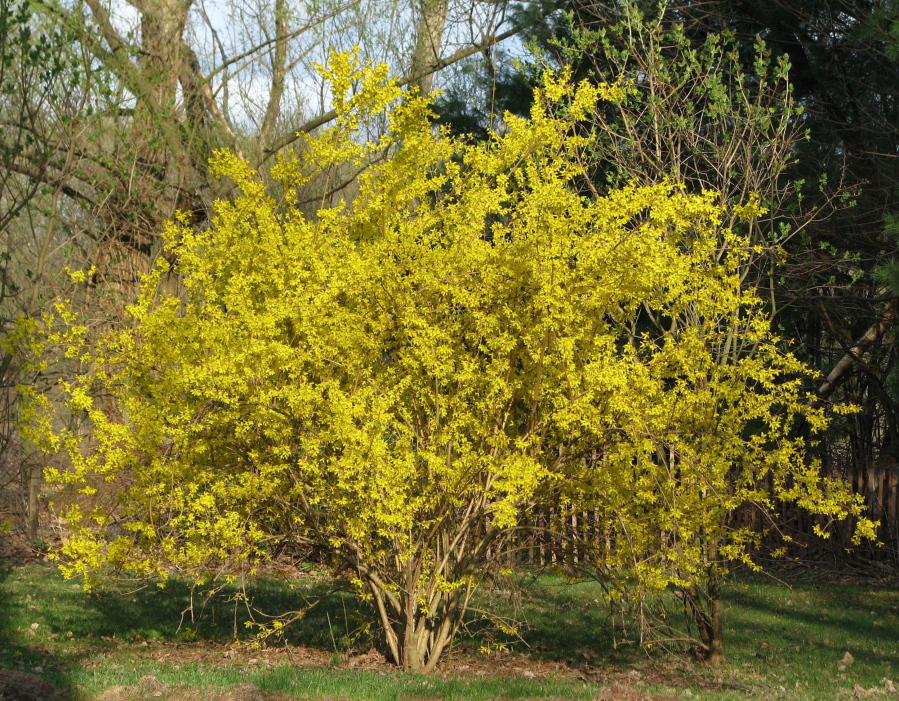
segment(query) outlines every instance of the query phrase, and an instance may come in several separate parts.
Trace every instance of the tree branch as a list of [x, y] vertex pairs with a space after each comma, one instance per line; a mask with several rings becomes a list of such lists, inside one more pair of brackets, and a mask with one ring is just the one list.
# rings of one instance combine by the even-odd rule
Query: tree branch
[[61, 192], [71, 198], [92, 206], [96, 203], [94, 200], [69, 185], [62, 183], [60, 178], [51, 178], [46, 174], [24, 165], [13, 162], [5, 162], [5, 167], [12, 171], [46, 184], [52, 187], [61, 187]]
[[[521, 29], [515, 28], [499, 34], [492, 36], [478, 44], [458, 50], [447, 58], [441, 59], [424, 71], [410, 74], [397, 81], [397, 86], [404, 87], [417, 82], [424, 76], [438, 71], [517, 34]], [[336, 110], [331, 110], [302, 124], [295, 133], [288, 135], [264, 150], [258, 162], [253, 165], [257, 168], [269, 160], [272, 156], [296, 141], [304, 134], [308, 133], [336, 118], [337, 114]]]
[[893, 298], [888, 302], [876, 323], [870, 327], [866, 333], [860, 338], [855, 343], [829, 373], [824, 383], [819, 387], [817, 394], [822, 398], [829, 396], [835, 389], [846, 372], [854, 365], [873, 343], [883, 336], [895, 323], [899, 317], [899, 298]]
[[[190, 105], [193, 99], [201, 98], [204, 105], [203, 113], [209, 113], [227, 135], [231, 143], [231, 147], [241, 156], [236, 136], [228, 121], [224, 116], [214, 98], [209, 82], [202, 73], [198, 57], [186, 41], [182, 39], [181, 48], [186, 58], [183, 68], [185, 72], [181, 81], [189, 116], [197, 123], [202, 118], [202, 114], [191, 114]], [[194, 96], [188, 96], [188, 92], [193, 92]]]

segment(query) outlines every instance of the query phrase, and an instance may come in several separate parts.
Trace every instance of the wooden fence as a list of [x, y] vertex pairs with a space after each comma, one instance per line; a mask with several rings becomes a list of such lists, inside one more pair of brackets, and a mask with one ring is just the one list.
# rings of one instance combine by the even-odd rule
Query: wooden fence
[[[832, 471], [831, 477], [845, 481], [864, 501], [864, 515], [875, 522], [878, 543], [864, 542], [854, 545], [853, 540], [857, 519], [851, 518], [841, 521], [833, 521], [823, 516], [811, 515], [792, 503], [775, 502], [774, 508], [766, 512], [750, 503], [742, 507], [732, 516], [732, 527], [747, 528], [762, 535], [761, 545], [757, 554], [763, 557], [779, 549], [786, 557], [806, 561], [829, 562], [874, 562], [899, 568], [899, 465], [894, 457], [861, 469]], [[535, 511], [528, 520], [534, 525], [510, 547], [508, 558], [515, 563], [535, 566], [555, 564], [577, 565], [584, 562], [589, 547], [612, 547], [596, 513], [562, 507], [556, 507]], [[830, 534], [827, 538], [820, 537], [815, 531], [816, 526]]]

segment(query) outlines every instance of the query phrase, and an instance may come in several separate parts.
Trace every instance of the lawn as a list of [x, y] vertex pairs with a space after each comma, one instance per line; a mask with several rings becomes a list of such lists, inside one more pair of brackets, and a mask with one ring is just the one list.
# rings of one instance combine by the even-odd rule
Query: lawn
[[[365, 616], [344, 593], [328, 598], [292, 627], [285, 639], [256, 650], [248, 644], [247, 606], [231, 589], [209, 599], [177, 582], [163, 588], [125, 583], [87, 595], [76, 582], [66, 581], [48, 564], [7, 565], [0, 570], [0, 668], [36, 674], [78, 699], [179, 698], [211, 699], [235, 687], [271, 698], [421, 699], [624, 698], [744, 699], [749, 697], [795, 699], [899, 698], [899, 605], [899, 587], [806, 582], [785, 583], [765, 578], [733, 582], [726, 594], [728, 666], [717, 674], [685, 659], [660, 655], [651, 659], [634, 646], [613, 646], [600, 588], [592, 582], [572, 584], [554, 576], [521, 577], [519, 591], [486, 591], [481, 603], [500, 602], [502, 611], [527, 621], [519, 638], [491, 633], [477, 614], [472, 617], [471, 636], [459, 642], [437, 675], [425, 677], [399, 673], [386, 664], [364, 635]], [[292, 583], [268, 579], [249, 583], [246, 590], [255, 609], [272, 612], [291, 609], [326, 592], [327, 582], [310, 572]]]

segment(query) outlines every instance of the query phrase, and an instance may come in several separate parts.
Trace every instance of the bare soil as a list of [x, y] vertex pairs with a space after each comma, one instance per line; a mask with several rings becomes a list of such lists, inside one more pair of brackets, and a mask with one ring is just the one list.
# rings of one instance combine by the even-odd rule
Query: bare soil
[[10, 670], [0, 670], [0, 701], [64, 701], [66, 695], [55, 687], [34, 674]]

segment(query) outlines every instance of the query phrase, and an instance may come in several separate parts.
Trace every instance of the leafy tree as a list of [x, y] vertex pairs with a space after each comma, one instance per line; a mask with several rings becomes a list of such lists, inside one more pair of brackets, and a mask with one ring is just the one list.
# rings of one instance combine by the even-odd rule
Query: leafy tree
[[[469, 146], [433, 128], [427, 100], [384, 80], [387, 71], [338, 53], [324, 70], [335, 95], [337, 123], [272, 169], [286, 194], [276, 201], [248, 165], [229, 152], [217, 152], [212, 168], [235, 181], [243, 195], [217, 204], [211, 229], [196, 233], [183, 216], [166, 230], [167, 248], [187, 291], [182, 299], [160, 286], [170, 264], [161, 259], [130, 311], [131, 325], [92, 345], [64, 307], [45, 319], [44, 344], [61, 344], [91, 370], [63, 384], [72, 411], [86, 412], [93, 429], [89, 438], [54, 429], [48, 401], [33, 397], [30, 435], [50, 451], [67, 450], [73, 468], [48, 475], [83, 492], [65, 512], [74, 533], [62, 547], [63, 571], [94, 581], [108, 565], [165, 577], [171, 564], [202, 577], [220, 564], [257, 563], [284, 544], [314, 544], [373, 607], [390, 657], [405, 669], [431, 671], [459, 628], [475, 586], [499, 566], [494, 557], [515, 531], [522, 512], [553, 484], [563, 484], [570, 499], [602, 509], [620, 544], [608, 563], [629, 567], [654, 587], [689, 581], [666, 566], [688, 573], [707, 564], [701, 535], [720, 526], [720, 512], [748, 499], [764, 498], [759, 481], [772, 478], [780, 495], [821, 513], [844, 514], [853, 504], [839, 484], [822, 484], [792, 430], [800, 416], [820, 427], [823, 414], [804, 405], [794, 375], [802, 366], [778, 352], [757, 299], [740, 284], [741, 261], [754, 253], [747, 240], [721, 224], [730, 211], [711, 194], [688, 195], [671, 183], [623, 186], [604, 197], [584, 198], [570, 184], [583, 173], [591, 143], [575, 127], [600, 100], [625, 100], [624, 84], [570, 85], [568, 73], [548, 74], [528, 119], [509, 117], [507, 132]], [[372, 163], [375, 153], [384, 157], [361, 177], [358, 197], [306, 217], [297, 205], [303, 183], [340, 162]], [[757, 353], [717, 362], [734, 329], [757, 343]], [[359, 132], [386, 109], [392, 128], [375, 143], [359, 139]], [[120, 485], [116, 506], [90, 505], [89, 496], [106, 480]], [[749, 201], [732, 210], [741, 217], [755, 216], [758, 206]], [[110, 540], [105, 527], [120, 519], [126, 535]], [[726, 544], [728, 558], [745, 555], [739, 537]], [[647, 312], [662, 321], [657, 329], [640, 323]], [[107, 392], [117, 399], [118, 412], [99, 400]]]

